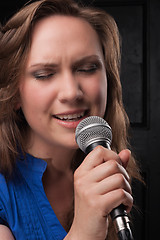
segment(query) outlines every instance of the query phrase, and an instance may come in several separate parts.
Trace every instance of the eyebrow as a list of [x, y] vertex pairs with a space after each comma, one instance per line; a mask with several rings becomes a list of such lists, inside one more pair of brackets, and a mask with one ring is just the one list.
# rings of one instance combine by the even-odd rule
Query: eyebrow
[[[88, 61], [97, 61], [102, 64], [103, 64], [103, 62], [101, 58], [97, 55], [88, 55], [90, 56], [86, 56], [79, 59], [75, 61], [72, 65], [75, 66], [83, 64]], [[43, 67], [41, 66], [51, 68], [55, 68], [60, 64], [55, 63], [45, 62], [39, 62], [41, 63], [36, 63], [31, 65], [30, 67], [29, 65], [29, 69], [32, 68], [39, 67]]]
[[97, 55], [89, 55], [91, 56], [86, 56], [76, 61], [75, 61], [73, 65], [76, 66], [82, 65], [86, 63], [92, 61], [90, 62], [94, 61], [93, 62], [95, 61], [102, 65], [103, 63], [102, 59]]
[[46, 67], [53, 68], [58, 66], [58, 64], [51, 63], [47, 62], [49, 63], [45, 62], [39, 62], [41, 63], [36, 63], [31, 65], [31, 66], [28, 67], [28, 69], [31, 69], [37, 67], [43, 67], [41, 66]]

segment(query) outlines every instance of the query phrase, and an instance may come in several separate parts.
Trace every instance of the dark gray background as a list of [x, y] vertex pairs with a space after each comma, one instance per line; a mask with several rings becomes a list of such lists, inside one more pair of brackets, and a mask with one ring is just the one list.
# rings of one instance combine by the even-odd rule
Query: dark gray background
[[[114, 17], [119, 27], [122, 38], [122, 68], [121, 77], [123, 89], [123, 97], [125, 106], [131, 122], [131, 141], [134, 151], [141, 166], [142, 173], [146, 183], [146, 188], [141, 184], [133, 183], [133, 193], [135, 200], [135, 205], [139, 207], [139, 211], [132, 211], [133, 219], [135, 240], [151, 240], [159, 238], [159, 225], [158, 216], [160, 213], [160, 155], [160, 94], [160, 32], [159, 28], [160, 22], [160, 0], [95, 0], [85, 0], [80, 2], [82, 2], [105, 9], [108, 12]], [[13, 13], [27, 1], [23, 0], [6, 0], [0, 2], [0, 18], [1, 22], [5, 22]]]

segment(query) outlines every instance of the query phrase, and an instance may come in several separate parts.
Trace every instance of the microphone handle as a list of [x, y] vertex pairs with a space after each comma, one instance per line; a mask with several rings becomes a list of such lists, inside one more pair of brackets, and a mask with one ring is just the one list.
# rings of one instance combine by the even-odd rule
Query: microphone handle
[[128, 217], [127, 212], [125, 210], [123, 205], [121, 204], [120, 206], [112, 210], [110, 214], [116, 230], [117, 234], [119, 240], [133, 240], [133, 236], [130, 228], [130, 221]]
[[[112, 210], [110, 214], [116, 230], [117, 234], [119, 240], [134, 240], [133, 237], [130, 227], [129, 223], [130, 223], [129, 219], [123, 205], [120, 205], [120, 206]], [[87, 154], [93, 150], [96, 146], [100, 145], [110, 150], [111, 150], [110, 145], [107, 141], [101, 140], [103, 141], [99, 140], [96, 142], [94, 142], [87, 147], [85, 151], [86, 155]]]
[[133, 237], [130, 229], [124, 229], [118, 232], [118, 239], [121, 240], [133, 240]]

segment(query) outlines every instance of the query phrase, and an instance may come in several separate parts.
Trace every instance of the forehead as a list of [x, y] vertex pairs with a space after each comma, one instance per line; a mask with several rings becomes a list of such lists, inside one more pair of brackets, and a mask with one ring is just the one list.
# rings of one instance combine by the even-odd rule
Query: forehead
[[98, 35], [91, 25], [85, 20], [77, 17], [56, 15], [54, 16], [50, 16], [46, 18], [39, 20], [35, 25], [32, 34], [31, 51], [42, 51], [44, 50], [50, 52], [54, 47], [54, 54], [58, 51], [64, 52], [69, 51], [77, 50], [78, 51], [80, 47], [81, 50], [88, 51], [101, 51], [101, 47]]
[[58, 34], [59, 33], [61, 33], [61, 30], [66, 34], [71, 32], [72, 31], [76, 34], [82, 33], [83, 31], [86, 35], [88, 33], [85, 31], [89, 31], [89, 33], [91, 33], [95, 35], [97, 35], [91, 24], [87, 22], [88, 21], [79, 17], [70, 16], [60, 15], [52, 15], [48, 17], [46, 17], [41, 19], [36, 23], [35, 24], [33, 32], [33, 35], [35, 35], [35, 33], [39, 33], [42, 32], [40, 31], [47, 32], [49, 28], [51, 32], [54, 31]]

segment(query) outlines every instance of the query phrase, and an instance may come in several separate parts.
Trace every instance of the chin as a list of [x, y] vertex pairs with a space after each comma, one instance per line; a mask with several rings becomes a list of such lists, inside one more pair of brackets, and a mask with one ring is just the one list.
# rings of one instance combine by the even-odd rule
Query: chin
[[67, 140], [63, 139], [63, 143], [61, 140], [58, 145], [63, 148], [71, 150], [77, 150], [79, 148], [77, 143], [76, 142], [75, 138], [73, 139], [72, 137], [71, 139], [69, 138], [65, 139]]
[[72, 149], [75, 150], [79, 149], [79, 148], [76, 142], [74, 143], [67, 144], [69, 145], [65, 147], [68, 147], [68, 149]]

